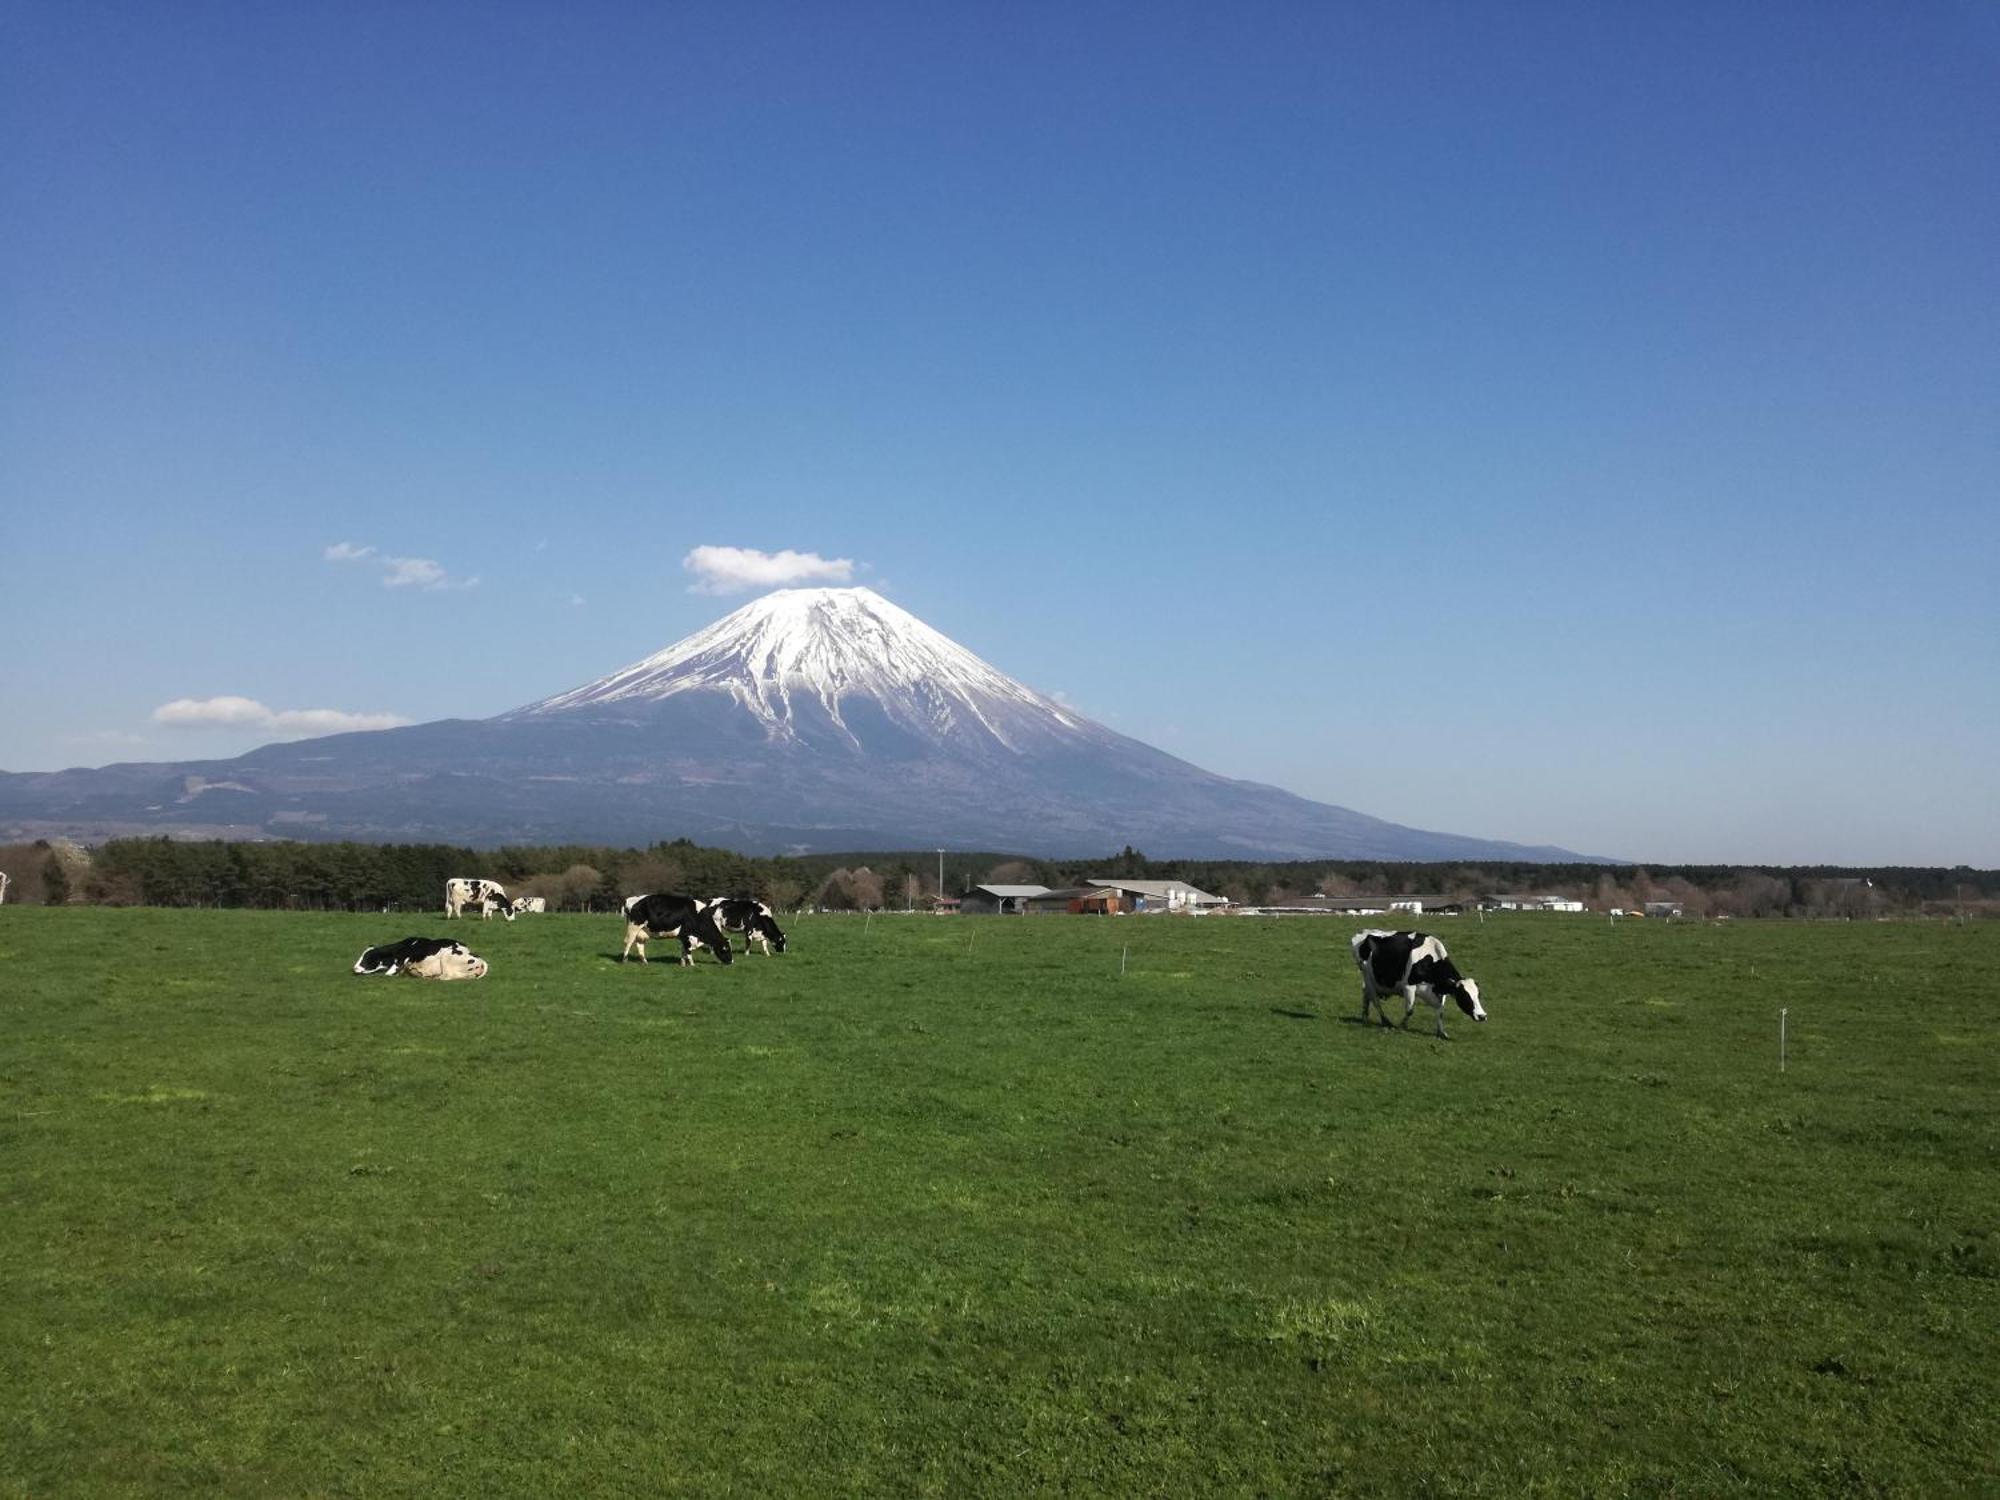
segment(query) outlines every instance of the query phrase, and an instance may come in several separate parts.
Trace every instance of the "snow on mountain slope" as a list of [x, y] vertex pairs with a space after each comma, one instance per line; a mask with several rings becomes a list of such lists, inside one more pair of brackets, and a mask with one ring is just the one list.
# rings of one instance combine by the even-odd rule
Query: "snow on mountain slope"
[[1013, 751], [1067, 731], [1088, 738], [1095, 726], [1011, 678], [873, 591], [857, 587], [783, 590], [761, 597], [690, 637], [596, 681], [503, 715], [508, 720], [571, 714], [615, 716], [689, 692], [724, 693], [755, 717], [772, 740], [797, 739], [802, 709], [810, 704], [852, 738], [842, 702], [870, 699], [892, 723], [935, 743], [983, 735]]

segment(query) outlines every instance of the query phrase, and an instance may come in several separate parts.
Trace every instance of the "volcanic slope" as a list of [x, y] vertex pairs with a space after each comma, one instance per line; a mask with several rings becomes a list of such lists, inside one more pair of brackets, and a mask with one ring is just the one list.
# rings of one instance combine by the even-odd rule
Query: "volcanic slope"
[[1207, 771], [1101, 726], [1021, 684], [869, 589], [790, 589], [763, 596], [686, 639], [598, 680], [486, 720], [451, 720], [267, 746], [232, 760], [0, 777], [0, 826], [17, 834], [62, 831], [88, 836], [141, 830], [465, 842], [646, 842], [681, 836], [755, 853], [797, 848], [984, 847], [1058, 856], [1095, 854], [1130, 843], [1162, 856], [1219, 858], [1570, 859], [1570, 852], [1418, 830]]

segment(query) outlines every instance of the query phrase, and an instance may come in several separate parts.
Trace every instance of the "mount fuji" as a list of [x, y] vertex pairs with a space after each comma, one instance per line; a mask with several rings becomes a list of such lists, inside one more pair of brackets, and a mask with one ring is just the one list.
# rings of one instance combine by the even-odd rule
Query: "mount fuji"
[[944, 846], [1085, 857], [1132, 843], [1162, 857], [1578, 860], [1571, 852], [1418, 830], [1204, 770], [1098, 724], [1014, 680], [868, 588], [786, 589], [757, 599], [696, 634], [607, 676], [486, 720], [451, 720], [269, 745], [230, 760], [0, 775], [0, 835], [99, 837], [146, 832], [206, 836], [502, 843], [645, 843], [682, 836], [751, 853]]

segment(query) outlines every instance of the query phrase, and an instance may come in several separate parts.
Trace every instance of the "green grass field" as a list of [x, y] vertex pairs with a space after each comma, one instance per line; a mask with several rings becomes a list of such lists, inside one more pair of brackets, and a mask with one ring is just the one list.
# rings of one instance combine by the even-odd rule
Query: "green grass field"
[[[2000, 1493], [2000, 925], [1654, 925], [1557, 916], [1433, 923], [1484, 989], [1492, 1021], [1451, 1020], [1454, 1042], [1360, 1026], [1346, 922], [1299, 919], [803, 919], [784, 958], [619, 967], [616, 917], [453, 924], [495, 967], [486, 981], [443, 985], [350, 976], [363, 945], [447, 926], [440, 918], [4, 907], [0, 935], [0, 1495], [68, 1495], [1967, 1495]], [[1778, 1008], [1789, 1008], [1789, 1071], [1778, 1072]]]

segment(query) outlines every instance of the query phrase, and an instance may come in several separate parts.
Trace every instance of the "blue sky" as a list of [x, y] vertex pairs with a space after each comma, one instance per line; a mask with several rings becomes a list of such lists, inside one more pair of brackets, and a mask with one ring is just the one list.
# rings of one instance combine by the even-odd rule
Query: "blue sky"
[[[489, 715], [590, 679], [700, 627], [737, 601], [695, 591], [682, 559], [700, 545], [821, 554], [1030, 685], [1202, 765], [1416, 825], [1650, 859], [2000, 864], [2000, 493], [2000, 9], [1986, 3], [1705, 5], [104, 5], [12, 3], [0, 25], [0, 529], [0, 768], [228, 754], [346, 713], [410, 719]], [[166, 703], [244, 698], [233, 725], [161, 723]]]

